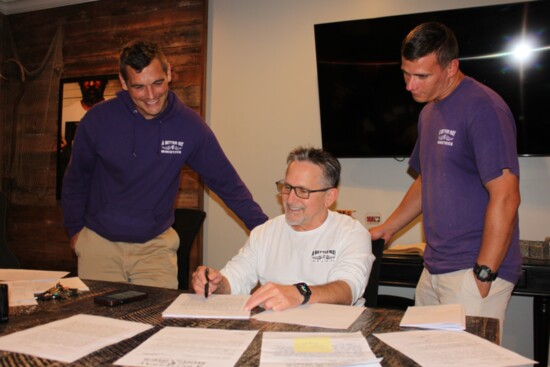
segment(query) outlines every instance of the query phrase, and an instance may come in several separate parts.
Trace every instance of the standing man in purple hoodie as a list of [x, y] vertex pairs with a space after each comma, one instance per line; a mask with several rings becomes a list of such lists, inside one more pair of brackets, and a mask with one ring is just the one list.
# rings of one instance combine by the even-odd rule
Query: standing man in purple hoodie
[[179, 184], [180, 171], [186, 163], [201, 176], [203, 180], [245, 224], [249, 230], [264, 222], [267, 218], [225, 155], [212, 131], [196, 113], [184, 105], [170, 89], [171, 69], [162, 51], [155, 43], [135, 41], [124, 46], [120, 56], [120, 80], [123, 90], [114, 98], [94, 106], [82, 119], [74, 143], [72, 156], [64, 178], [62, 196], [64, 222], [71, 239], [71, 247], [78, 256], [78, 274], [81, 278], [131, 283], [177, 289], [177, 251], [179, 238], [171, 226], [174, 221], [174, 204]]

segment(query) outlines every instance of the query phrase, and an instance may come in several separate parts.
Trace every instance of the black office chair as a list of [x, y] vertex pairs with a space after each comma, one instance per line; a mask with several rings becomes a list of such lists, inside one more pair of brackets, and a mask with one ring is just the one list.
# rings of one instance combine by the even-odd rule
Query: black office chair
[[178, 288], [186, 291], [189, 287], [190, 255], [192, 245], [203, 224], [206, 214], [203, 210], [187, 208], [175, 208], [175, 221], [172, 227], [176, 230], [180, 239], [180, 245], [177, 252], [178, 262]]
[[17, 258], [9, 249], [7, 245], [6, 237], [7, 217], [7, 205], [8, 203], [6, 195], [2, 192], [0, 192], [0, 268], [6, 268], [15, 269], [20, 268], [20, 264]]
[[378, 294], [378, 303], [377, 307], [382, 308], [405, 310], [410, 306], [414, 306], [415, 302], [414, 300], [406, 297], [398, 296], [394, 295]]
[[383, 239], [380, 239], [372, 241], [372, 250], [375, 260], [372, 266], [371, 272], [369, 278], [363, 297], [365, 298], [365, 307], [377, 307], [378, 303], [378, 294], [380, 273], [382, 256], [384, 248], [385, 241]]

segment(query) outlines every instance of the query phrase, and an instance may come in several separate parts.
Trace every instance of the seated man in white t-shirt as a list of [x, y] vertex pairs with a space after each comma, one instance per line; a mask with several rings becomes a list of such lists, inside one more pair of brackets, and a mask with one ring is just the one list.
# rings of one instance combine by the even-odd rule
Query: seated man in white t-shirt
[[254, 229], [244, 247], [220, 271], [200, 265], [194, 273], [192, 281], [194, 292], [203, 296], [208, 281], [208, 294], [248, 294], [260, 283], [244, 307], [249, 310], [257, 306], [278, 311], [309, 303], [326, 303], [363, 306], [364, 302], [363, 295], [374, 259], [371, 249], [370, 235], [361, 223], [351, 217], [328, 209], [337, 200], [341, 166], [337, 159], [321, 149], [299, 147], [290, 153], [287, 160], [288, 165], [285, 179], [277, 182], [285, 213], [270, 220]]

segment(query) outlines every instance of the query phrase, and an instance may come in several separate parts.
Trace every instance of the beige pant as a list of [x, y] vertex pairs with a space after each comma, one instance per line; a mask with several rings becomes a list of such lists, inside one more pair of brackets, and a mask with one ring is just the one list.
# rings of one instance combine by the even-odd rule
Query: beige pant
[[481, 298], [473, 273], [473, 269], [467, 269], [439, 275], [430, 274], [425, 268], [422, 273], [416, 288], [415, 299], [415, 305], [420, 306], [444, 304], [462, 304], [465, 308], [466, 315], [496, 318], [500, 320], [500, 340], [502, 340], [503, 326], [507, 306], [509, 302], [514, 286], [512, 283], [499, 278], [492, 282], [490, 292], [486, 298]]
[[179, 246], [179, 238], [176, 232], [171, 228], [155, 238], [144, 243], [111, 242], [89, 229], [84, 227], [80, 233], [75, 246], [75, 251], [78, 258], [78, 276], [83, 279], [101, 280], [117, 282], [127, 282], [135, 284], [177, 289], [178, 285], [177, 250]]

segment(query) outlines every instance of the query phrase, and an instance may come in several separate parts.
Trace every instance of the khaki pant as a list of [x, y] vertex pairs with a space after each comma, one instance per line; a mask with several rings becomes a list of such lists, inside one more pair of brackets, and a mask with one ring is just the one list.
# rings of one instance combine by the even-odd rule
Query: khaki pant
[[176, 232], [171, 228], [155, 238], [144, 243], [112, 242], [100, 236], [85, 226], [80, 233], [75, 247], [75, 251], [78, 258], [78, 276], [83, 279], [101, 280], [117, 282], [127, 282], [135, 284], [177, 289], [178, 285], [177, 250], [179, 246], [179, 238]]
[[500, 323], [500, 341], [502, 341], [503, 329], [503, 325], [506, 311], [514, 286], [512, 283], [499, 278], [492, 282], [490, 292], [486, 298], [482, 298], [479, 292], [472, 269], [467, 269], [439, 275], [430, 274], [425, 268], [422, 273], [416, 288], [415, 299], [415, 305], [420, 306], [444, 304], [462, 304], [465, 308], [466, 315], [495, 318], [499, 319]]

